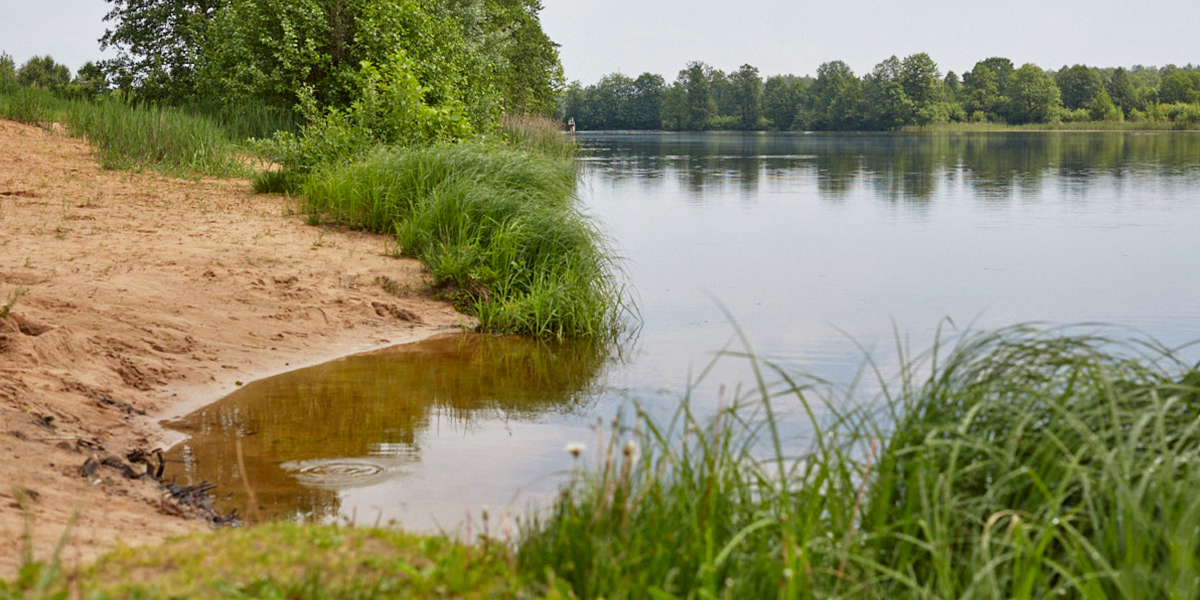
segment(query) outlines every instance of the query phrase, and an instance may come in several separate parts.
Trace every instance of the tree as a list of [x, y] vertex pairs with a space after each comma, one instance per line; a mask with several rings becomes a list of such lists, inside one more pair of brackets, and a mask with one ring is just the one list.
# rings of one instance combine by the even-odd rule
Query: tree
[[[564, 83], [564, 76], [558, 52], [559, 45], [552, 41], [542, 29], [538, 15], [543, 8], [540, 0], [488, 0], [485, 6], [488, 17], [487, 43], [497, 50], [490, 61], [497, 74], [497, 84], [505, 104], [504, 109], [509, 112], [549, 114]], [[468, 33], [468, 39], [476, 39]]]
[[822, 64], [818, 69], [817, 77], [810, 89], [810, 106], [802, 115], [801, 126], [819, 130], [838, 130], [849, 131], [861, 128], [865, 114], [862, 83], [844, 61], [833, 61]]
[[709, 67], [706, 71], [709, 83], [709, 90], [715, 104], [716, 110], [715, 114], [706, 127], [710, 129], [718, 127], [724, 128], [736, 119], [737, 112], [731, 79], [723, 71]]
[[[104, 65], [119, 86], [131, 89], [140, 97], [174, 102], [199, 97], [216, 102], [257, 102], [288, 109], [296, 105], [299, 92], [308, 87], [319, 105], [346, 108], [356, 95], [353, 86], [364, 62], [382, 66], [404, 53], [412, 59], [410, 65], [427, 94], [451, 90], [472, 108], [473, 120], [480, 124], [502, 111], [549, 113], [564, 85], [557, 47], [540, 27], [541, 0], [105, 0], [114, 6], [106, 18], [113, 26], [101, 40], [102, 48], [115, 47], [119, 55]], [[443, 99], [429, 96], [431, 107]]]
[[662, 128], [673, 131], [686, 130], [688, 123], [688, 115], [687, 94], [682, 83], [677, 79], [673, 84], [664, 88], [662, 98]]
[[11, 55], [5, 52], [0, 52], [0, 85], [14, 83], [17, 81], [16, 69], [14, 60]]
[[1007, 96], [1008, 92], [1009, 80], [1014, 72], [1014, 66], [1011, 60], [1003, 57], [992, 57], [979, 62], [977, 65], [981, 64], [993, 72], [996, 76], [997, 90], [1000, 96]]
[[1106, 91], [1102, 89], [1092, 100], [1087, 107], [1091, 120], [1096, 121], [1116, 122], [1124, 119], [1121, 111], [1113, 102], [1111, 98]]
[[939, 106], [943, 100], [941, 76], [936, 64], [927, 53], [918, 53], [906, 57], [900, 67], [899, 79], [904, 92], [911, 104], [911, 113], [908, 122], [918, 125], [925, 125], [939, 119]]
[[1006, 117], [1009, 123], [1018, 124], [1036, 122], [1048, 122], [1054, 120], [1062, 107], [1059, 89], [1052, 78], [1036, 65], [1027, 63], [1015, 71], [1010, 78], [1009, 87], [1011, 96]]
[[226, 102], [257, 102], [286, 109], [296, 105], [302, 90], [309, 90], [317, 107], [348, 108], [358, 99], [365, 65], [403, 64], [403, 68], [380, 70], [380, 74], [406, 80], [410, 70], [427, 107], [463, 105], [476, 129], [494, 120], [502, 106], [495, 88], [495, 74], [489, 63], [480, 60], [464, 37], [464, 28], [432, 0], [229, 0], [212, 21], [213, 33], [202, 55], [198, 76], [203, 93]]
[[777, 130], [785, 131], [792, 129], [797, 113], [801, 106], [806, 87], [806, 80], [790, 75], [768, 77], [764, 84], [763, 89], [762, 109], [769, 126]]
[[628, 77], [617, 72], [603, 77], [595, 86], [589, 87], [587, 96], [592, 120], [591, 128], [604, 129], [627, 129], [632, 128], [632, 117], [630, 113], [635, 94], [634, 81]]
[[995, 120], [998, 116], [998, 111], [1004, 100], [999, 91], [998, 78], [993, 70], [981, 62], [976, 64], [972, 70], [964, 75], [964, 109], [971, 114], [977, 114], [985, 118]]
[[958, 75], [954, 71], [949, 71], [943, 80], [943, 84], [945, 92], [946, 99], [950, 101], [959, 101], [959, 94], [962, 87], [962, 83]]
[[1106, 87], [1108, 93], [1114, 103], [1127, 114], [1130, 110], [1142, 108], [1136, 89], [1130, 76], [1124, 68], [1118, 67], [1113, 73]]
[[225, 0], [105, 0], [113, 6], [103, 20], [112, 25], [99, 40], [101, 50], [116, 49], [116, 57], [99, 64], [118, 86], [134, 92], [138, 97], [155, 100], [180, 101], [196, 94], [195, 68], [211, 21]]
[[80, 67], [74, 79], [71, 83], [72, 88], [74, 88], [84, 95], [91, 96], [103, 93], [108, 90], [109, 86], [106, 73], [100, 66], [93, 62], [89, 61]]
[[630, 114], [632, 128], [645, 130], [662, 128], [663, 95], [665, 82], [662, 76], [646, 72], [639, 76], [633, 83], [634, 97]]
[[866, 127], [874, 129], [893, 130], [910, 123], [914, 112], [913, 104], [906, 93], [901, 78], [902, 63], [895, 55], [875, 66], [874, 70], [863, 79], [863, 88], [867, 106]]
[[730, 77], [733, 101], [736, 111], [737, 122], [739, 129], [746, 130], [759, 129], [762, 116], [762, 105], [763, 85], [756, 68], [748, 64], [744, 64], [734, 73]]
[[703, 130], [709, 128], [712, 122], [717, 115], [717, 106], [711, 90], [710, 77], [711, 68], [702, 62], [694, 61], [688, 63], [686, 67], [678, 73], [677, 82], [683, 92], [684, 108], [683, 121], [678, 125], [682, 130]]
[[1165, 103], [1195, 103], [1200, 102], [1200, 73], [1177, 71], [1163, 78], [1159, 87], [1158, 96], [1159, 101]]
[[70, 69], [64, 65], [56, 63], [51, 56], [34, 57], [30, 59], [17, 70], [17, 79], [20, 84], [28, 86], [55, 89], [60, 89], [69, 84], [71, 77]]
[[573, 81], [566, 89], [561, 107], [561, 113], [558, 115], [561, 120], [574, 119], [577, 125], [581, 129], [588, 129], [590, 121], [586, 114], [587, 110], [586, 105], [586, 92], [582, 85], [579, 81]]
[[1059, 71], [1055, 79], [1060, 91], [1062, 103], [1066, 108], [1073, 110], [1089, 106], [1098, 93], [1104, 89], [1103, 81], [1100, 75], [1092, 68], [1078, 64], [1069, 68], [1065, 68]]

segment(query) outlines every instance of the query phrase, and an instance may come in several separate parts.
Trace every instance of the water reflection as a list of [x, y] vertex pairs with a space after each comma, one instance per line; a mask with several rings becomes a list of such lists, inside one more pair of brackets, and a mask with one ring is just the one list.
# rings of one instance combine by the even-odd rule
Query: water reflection
[[666, 133], [586, 133], [581, 135], [588, 161], [604, 177], [652, 182], [678, 178], [690, 193], [689, 200], [700, 202], [735, 191], [750, 198], [767, 182], [785, 179], [814, 180], [824, 200], [841, 201], [854, 185], [865, 184], [880, 201], [920, 205], [933, 200], [940, 185], [962, 180], [982, 198], [1001, 201], [1038, 192], [1048, 176], [1076, 193], [1096, 184], [1100, 178], [1119, 179], [1141, 174], [1195, 177], [1200, 161], [1200, 146], [1193, 132], [1071, 132], [903, 134], [856, 134]]
[[[327, 519], [339, 515], [344, 491], [402, 482], [421, 471], [424, 451], [442, 433], [452, 438], [486, 425], [511, 419], [529, 421], [549, 414], [573, 412], [590, 401], [590, 390], [606, 359], [596, 348], [585, 344], [545, 344], [528, 340], [478, 335], [455, 335], [352, 357], [254, 382], [219, 402], [167, 426], [191, 434], [191, 439], [172, 450], [172, 458], [184, 466], [168, 476], [214, 483], [231, 497], [228, 506], [248, 515], [246, 494], [237, 457], [239, 437], [246, 478], [264, 518]], [[442, 476], [462, 478], [482, 463], [475, 457], [459, 454], [459, 472]], [[400, 502], [424, 503], [409, 489], [387, 491]], [[456, 453], [452, 444], [438, 450], [443, 459]], [[404, 514], [390, 512], [387, 518], [402, 518]], [[436, 496], [438, 490], [423, 491]]]

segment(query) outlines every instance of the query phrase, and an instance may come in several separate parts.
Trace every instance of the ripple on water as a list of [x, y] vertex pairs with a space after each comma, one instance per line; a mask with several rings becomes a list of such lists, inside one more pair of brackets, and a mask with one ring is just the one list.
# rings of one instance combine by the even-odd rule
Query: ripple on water
[[282, 462], [281, 467], [289, 472], [303, 485], [317, 488], [334, 490], [371, 485], [387, 479], [391, 473], [388, 468], [369, 458], [337, 458], [329, 459]]

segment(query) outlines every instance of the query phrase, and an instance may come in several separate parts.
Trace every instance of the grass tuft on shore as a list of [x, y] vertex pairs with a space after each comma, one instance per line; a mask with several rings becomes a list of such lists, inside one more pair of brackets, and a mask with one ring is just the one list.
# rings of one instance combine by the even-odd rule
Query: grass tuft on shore
[[403, 254], [419, 258], [435, 277], [435, 285], [462, 310], [480, 317], [484, 330], [562, 339], [602, 338], [616, 333], [626, 310], [607, 245], [596, 224], [576, 207], [574, 163], [568, 158], [528, 152], [502, 144], [462, 143], [419, 148], [381, 149], [350, 165], [327, 169], [310, 176], [303, 190], [311, 213], [341, 224], [395, 236]]
[[[581, 471], [550, 513], [523, 529], [518, 564], [525, 574], [554, 574], [582, 598], [1174, 598], [1200, 596], [1200, 506], [1193, 501], [1200, 479], [1200, 374], [1157, 346], [1020, 327], [964, 336], [956, 345], [905, 361], [900, 380], [889, 382], [876, 406], [854, 404], [844, 392], [781, 372], [782, 388], [755, 388], [709, 421], [696, 420], [687, 401], [668, 424], [640, 419], [634, 432], [615, 429], [599, 468]], [[807, 452], [791, 453], [795, 440], [784, 440], [783, 416], [806, 415], [814, 429]], [[626, 436], [639, 450], [626, 454], [621, 437]]]

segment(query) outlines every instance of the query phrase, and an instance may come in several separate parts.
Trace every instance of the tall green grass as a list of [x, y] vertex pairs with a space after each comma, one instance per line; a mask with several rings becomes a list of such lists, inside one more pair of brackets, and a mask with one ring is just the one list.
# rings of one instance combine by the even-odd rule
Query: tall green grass
[[573, 161], [494, 144], [458, 144], [406, 149], [380, 149], [358, 162], [318, 172], [309, 178], [304, 188], [310, 212], [354, 227], [395, 235], [403, 254], [419, 258], [432, 272], [437, 286], [462, 309], [478, 316], [486, 330], [551, 338], [602, 338], [617, 331], [626, 308], [606, 243], [593, 221], [577, 209]]
[[148, 167], [173, 174], [196, 173], [217, 176], [229, 176], [241, 172], [235, 156], [233, 143], [218, 124], [208, 118], [190, 115], [173, 108], [148, 105], [130, 105], [116, 99], [101, 99], [93, 102], [75, 101], [67, 104], [61, 115], [71, 133], [90, 142], [98, 154], [102, 165], [107, 168], [130, 169]]
[[127, 169], [149, 168], [175, 175], [195, 175], [230, 176], [244, 173], [236, 154], [244, 141], [249, 136], [267, 137], [278, 128], [289, 130], [295, 127], [293, 115], [269, 109], [252, 107], [236, 107], [220, 114], [212, 107], [193, 106], [181, 108], [148, 104], [132, 104], [114, 95], [91, 98], [64, 98], [48, 90], [15, 85], [0, 87], [0, 117], [48, 128], [61, 123], [71, 135], [83, 138], [93, 145], [103, 165], [108, 168]]
[[[597, 468], [582, 469], [550, 513], [531, 520], [519, 541], [519, 569], [538, 580], [566, 582], [580, 598], [1193, 598], [1200, 596], [1200, 429], [1200, 373], [1156, 346], [1019, 327], [964, 336], [956, 345], [906, 360], [900, 379], [888, 382], [876, 403], [855, 404], [845, 390], [778, 372], [779, 388], [763, 384], [735, 400], [711, 420], [696, 419], [687, 401], [667, 424], [639, 418], [635, 430], [614, 429]], [[797, 414], [806, 415], [812, 427], [806, 443], [787, 437], [783, 425]]]
[[561, 122], [543, 116], [506, 114], [499, 121], [498, 130], [500, 137], [507, 142], [517, 147], [551, 156], [569, 159], [576, 157], [578, 147], [574, 140], [565, 133]]

